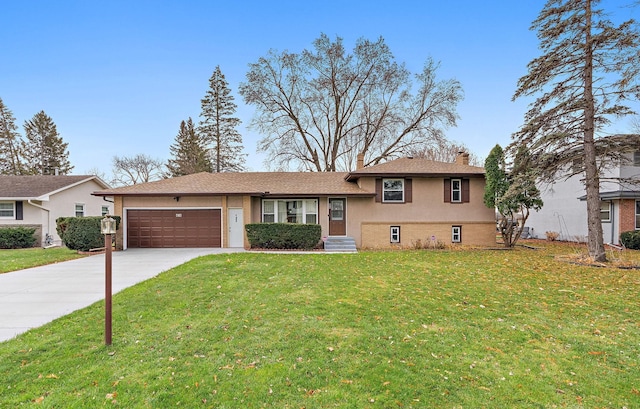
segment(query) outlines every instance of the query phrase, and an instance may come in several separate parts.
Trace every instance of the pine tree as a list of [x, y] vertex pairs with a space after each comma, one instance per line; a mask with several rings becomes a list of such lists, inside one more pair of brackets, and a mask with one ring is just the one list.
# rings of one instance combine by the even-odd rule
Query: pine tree
[[56, 126], [52, 119], [43, 111], [36, 114], [31, 120], [25, 122], [24, 127], [26, 139], [22, 144], [22, 149], [25, 160], [25, 174], [52, 175], [58, 174], [63, 175], [68, 174], [73, 168], [68, 159], [68, 143], [65, 143], [57, 131]]
[[175, 139], [175, 143], [169, 147], [172, 158], [168, 160], [167, 167], [169, 176], [174, 177], [201, 172], [212, 172], [212, 164], [207, 151], [205, 142], [201, 136], [196, 131], [192, 119], [189, 117], [187, 121], [181, 121], [179, 132]]
[[18, 175], [22, 173], [22, 167], [20, 151], [21, 136], [17, 131], [17, 127], [12, 113], [4, 104], [0, 97], [0, 174], [14, 175]]
[[532, 29], [536, 29], [543, 55], [528, 63], [529, 73], [520, 79], [514, 98], [542, 94], [531, 105], [525, 117], [525, 124], [514, 136], [513, 148], [517, 150], [526, 149], [532, 155], [539, 178], [543, 180], [554, 180], [581, 174], [585, 187], [587, 207], [588, 247], [590, 256], [597, 261], [606, 261], [600, 211], [600, 169], [616, 161], [628, 150], [637, 149], [640, 140], [638, 136], [610, 137], [603, 134], [612, 119], [635, 113], [624, 102], [640, 98], [640, 86], [638, 82], [640, 62], [640, 35], [635, 21], [629, 20], [617, 25], [608, 20], [605, 11], [593, 8], [600, 0], [548, 0], [539, 16], [532, 24]]
[[200, 136], [210, 147], [210, 155], [214, 172], [239, 171], [244, 170], [245, 157], [243, 153], [242, 138], [236, 129], [240, 122], [238, 118], [234, 117], [237, 108], [227, 82], [218, 65], [214, 71], [209, 81], [210, 87], [205, 96], [201, 101], [202, 111], [200, 115], [202, 119], [197, 130]]

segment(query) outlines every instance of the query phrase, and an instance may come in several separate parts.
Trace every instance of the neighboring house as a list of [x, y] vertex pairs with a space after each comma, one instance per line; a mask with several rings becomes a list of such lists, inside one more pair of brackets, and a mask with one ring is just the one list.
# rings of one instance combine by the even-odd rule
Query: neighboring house
[[248, 247], [244, 226], [249, 223], [272, 222], [321, 224], [323, 237], [351, 237], [358, 248], [384, 248], [396, 246], [410, 247], [419, 240], [424, 244], [436, 239], [446, 244], [495, 245], [495, 212], [482, 204], [485, 181], [483, 168], [468, 165], [468, 154], [462, 154], [455, 163], [444, 163], [415, 158], [404, 158], [364, 168], [360, 156], [357, 170], [348, 173], [276, 172], [201, 173], [130, 186], [98, 191], [94, 195], [114, 197], [116, 215], [122, 216], [123, 223], [116, 240], [122, 248], [139, 247]]
[[98, 216], [113, 212], [113, 203], [91, 194], [97, 189], [108, 189], [108, 185], [96, 176], [85, 175], [79, 176], [43, 176], [39, 175], [24, 176], [0, 175], [0, 227], [9, 227], [20, 226], [36, 228], [37, 245], [45, 245], [46, 234], [50, 234], [53, 244], [60, 244], [61, 240], [56, 231], [56, 221], [57, 217], [82, 216]]
[[[588, 236], [586, 196], [583, 181], [584, 175], [576, 175], [564, 180], [558, 181], [540, 188], [544, 205], [540, 212], [531, 212], [526, 225], [533, 229], [533, 237], [546, 238], [546, 232], [555, 232], [559, 234], [559, 240], [585, 242]], [[604, 242], [618, 245], [621, 232], [633, 230], [640, 230], [640, 183], [640, 150], [627, 156], [628, 164], [618, 165], [606, 170], [601, 177], [600, 195], [601, 201], [600, 217], [602, 222]], [[635, 180], [637, 184], [631, 183], [619, 183], [614, 181], [621, 178]]]

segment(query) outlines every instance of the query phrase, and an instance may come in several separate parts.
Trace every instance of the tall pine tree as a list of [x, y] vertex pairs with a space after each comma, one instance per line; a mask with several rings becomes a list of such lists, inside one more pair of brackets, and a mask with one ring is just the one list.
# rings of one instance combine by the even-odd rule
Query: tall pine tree
[[21, 175], [23, 168], [21, 161], [20, 148], [21, 136], [17, 131], [17, 127], [12, 113], [4, 104], [0, 97], [0, 174], [13, 175]]
[[627, 151], [636, 149], [640, 144], [639, 135], [626, 135], [622, 137], [611, 137], [604, 134], [612, 118], [619, 118], [634, 113], [624, 102], [640, 98], [640, 86], [638, 82], [640, 71], [640, 34], [634, 20], [628, 20], [616, 25], [608, 20], [606, 12], [595, 8], [600, 0], [548, 0], [539, 16], [531, 26], [537, 31], [542, 55], [528, 63], [528, 74], [520, 79], [514, 98], [537, 95], [525, 117], [525, 125], [514, 135], [513, 150], [518, 151], [525, 150], [531, 154], [540, 179], [553, 180], [575, 175], [581, 175], [585, 187], [587, 207], [588, 247], [590, 256], [599, 261], [606, 260], [600, 212], [600, 170], [610, 164], [619, 163], [621, 155]]
[[239, 171], [244, 170], [245, 158], [243, 152], [242, 138], [236, 128], [240, 123], [240, 119], [234, 117], [237, 108], [227, 82], [218, 65], [214, 71], [209, 81], [210, 87], [205, 96], [201, 101], [202, 111], [200, 115], [201, 119], [197, 131], [210, 147], [210, 155], [214, 172]]
[[168, 160], [166, 165], [169, 176], [174, 177], [201, 172], [212, 172], [212, 164], [207, 151], [205, 142], [201, 136], [196, 131], [192, 119], [189, 117], [187, 121], [181, 121], [179, 132], [175, 139], [175, 143], [169, 147], [172, 158]]
[[58, 174], [63, 175], [68, 174], [73, 168], [68, 159], [68, 143], [65, 143], [57, 131], [56, 126], [52, 119], [43, 111], [36, 114], [31, 120], [25, 121], [24, 127], [26, 140], [22, 144], [22, 149], [25, 160], [25, 174], [52, 175]]

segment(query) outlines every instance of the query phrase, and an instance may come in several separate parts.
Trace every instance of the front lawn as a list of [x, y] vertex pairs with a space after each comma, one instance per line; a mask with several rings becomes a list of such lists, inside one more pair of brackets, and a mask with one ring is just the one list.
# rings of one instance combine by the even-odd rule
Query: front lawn
[[129, 408], [502, 408], [640, 408], [640, 378], [639, 271], [578, 266], [554, 260], [554, 253], [566, 253], [568, 248], [542, 244], [550, 248], [539, 250], [362, 252], [358, 254], [232, 254], [201, 257], [115, 296], [113, 347], [103, 346], [103, 304], [99, 303], [0, 345], [0, 402], [8, 408], [35, 403], [44, 408], [124, 407]]
[[0, 274], [13, 271], [69, 260], [82, 257], [77, 251], [70, 250], [65, 247], [47, 248], [46, 249], [40, 248], [16, 249], [0, 249]]

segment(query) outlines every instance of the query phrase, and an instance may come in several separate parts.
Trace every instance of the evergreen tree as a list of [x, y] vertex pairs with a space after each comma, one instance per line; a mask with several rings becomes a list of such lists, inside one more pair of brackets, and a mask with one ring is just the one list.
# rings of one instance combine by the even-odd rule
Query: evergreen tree
[[25, 160], [25, 174], [52, 175], [58, 174], [63, 175], [68, 174], [73, 168], [68, 159], [68, 143], [65, 143], [57, 131], [56, 126], [52, 119], [43, 111], [36, 114], [31, 120], [25, 122], [24, 127], [26, 139], [22, 144], [22, 149]]
[[514, 97], [540, 95], [531, 105], [521, 130], [514, 134], [513, 150], [527, 149], [535, 159], [535, 169], [542, 180], [554, 180], [580, 174], [584, 180], [587, 207], [588, 243], [589, 255], [597, 261], [606, 261], [600, 211], [600, 169], [620, 160], [625, 151], [637, 149], [640, 143], [639, 136], [609, 137], [603, 134], [613, 119], [634, 113], [624, 102], [640, 98], [640, 85], [638, 81], [640, 62], [640, 35], [635, 21], [629, 20], [617, 25], [608, 20], [605, 11], [595, 8], [600, 0], [548, 0], [531, 29], [536, 29], [543, 55], [528, 63], [528, 74], [520, 79]]
[[233, 116], [237, 108], [227, 82], [218, 65], [214, 71], [209, 81], [210, 87], [205, 96], [201, 101], [202, 111], [200, 115], [202, 119], [197, 130], [200, 136], [210, 147], [210, 155], [214, 172], [237, 171], [244, 171], [245, 156], [243, 152], [242, 138], [236, 129], [241, 120]]
[[17, 127], [12, 113], [4, 104], [0, 97], [0, 174], [14, 175], [18, 175], [22, 173], [22, 167], [20, 149], [21, 136], [17, 131]]
[[169, 147], [172, 158], [168, 160], [167, 167], [169, 176], [173, 177], [202, 172], [212, 172], [212, 164], [207, 151], [205, 142], [200, 135], [196, 133], [192, 119], [189, 117], [187, 121], [181, 121], [179, 132], [175, 139], [175, 143]]

